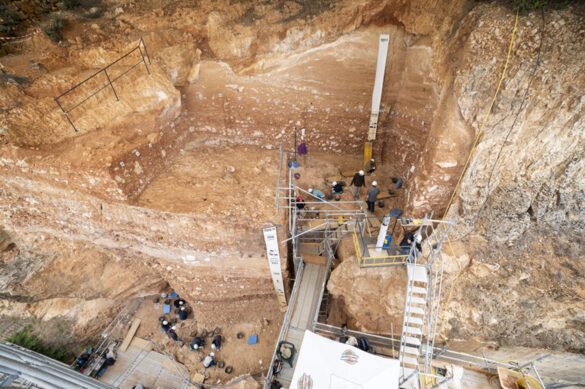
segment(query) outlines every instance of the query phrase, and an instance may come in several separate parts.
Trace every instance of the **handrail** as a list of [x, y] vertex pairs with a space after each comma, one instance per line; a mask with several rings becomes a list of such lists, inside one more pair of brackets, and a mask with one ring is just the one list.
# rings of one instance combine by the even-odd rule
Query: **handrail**
[[377, 257], [367, 256], [364, 255], [359, 241], [359, 237], [357, 236], [357, 232], [353, 231], [353, 239], [357, 262], [360, 268], [369, 267], [375, 267], [391, 265], [397, 265], [407, 263], [408, 259], [412, 254], [410, 251], [409, 254], [397, 254], [381, 256]]
[[326, 246], [325, 250], [327, 255], [326, 273], [320, 286], [320, 293], [318, 301], [319, 302], [313, 319], [313, 323], [311, 328], [314, 332], [315, 326], [318, 321], [319, 314], [326, 286], [327, 281], [329, 276], [329, 272], [331, 271], [331, 267], [334, 257], [334, 253], [331, 247], [332, 242], [330, 241], [329, 237], [325, 237], [324, 241]]
[[269, 385], [271, 380], [273, 376], [272, 368], [275, 361], [279, 345], [281, 341], [285, 338], [288, 331], [289, 326], [288, 325], [290, 321], [293, 310], [294, 311], [297, 300], [297, 296], [304, 273], [304, 262], [300, 261], [295, 281], [289, 300], [289, 304], [282, 323], [281, 330], [277, 339], [275, 350], [272, 357], [268, 370], [265, 381], [265, 386]]

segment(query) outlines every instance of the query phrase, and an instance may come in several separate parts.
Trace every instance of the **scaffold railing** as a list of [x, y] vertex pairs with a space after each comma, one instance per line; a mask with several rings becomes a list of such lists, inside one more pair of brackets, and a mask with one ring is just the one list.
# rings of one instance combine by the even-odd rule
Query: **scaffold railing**
[[[412, 254], [411, 252], [412, 248], [408, 246], [403, 248], [399, 247], [395, 248], [398, 253], [394, 254], [380, 254], [383, 253], [388, 253], [389, 249], [382, 249], [379, 256], [370, 256], [363, 234], [356, 231], [352, 234], [357, 263], [360, 268], [376, 267], [400, 265], [403, 265], [407, 263], [408, 259]], [[408, 253], [404, 254], [399, 254], [404, 250], [408, 250]]]

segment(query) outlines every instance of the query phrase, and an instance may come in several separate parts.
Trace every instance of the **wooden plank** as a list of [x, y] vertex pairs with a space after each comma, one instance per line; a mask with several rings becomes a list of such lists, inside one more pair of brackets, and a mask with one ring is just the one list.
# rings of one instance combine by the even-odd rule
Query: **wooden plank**
[[327, 258], [323, 256], [311, 255], [303, 255], [303, 259], [305, 263], [308, 263], [325, 266], [327, 263]]
[[381, 222], [376, 218], [374, 217], [370, 217], [369, 216], [368, 221], [372, 229], [380, 228], [381, 224]]
[[136, 333], [139, 326], [141, 322], [141, 320], [137, 318], [135, 318], [126, 336], [119, 349], [120, 351], [125, 352], [130, 344], [133, 338]]

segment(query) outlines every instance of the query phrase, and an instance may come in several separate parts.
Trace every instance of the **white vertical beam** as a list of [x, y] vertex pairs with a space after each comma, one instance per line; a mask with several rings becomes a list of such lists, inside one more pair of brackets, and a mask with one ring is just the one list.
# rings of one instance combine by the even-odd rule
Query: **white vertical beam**
[[374, 86], [373, 90], [371, 112], [368, 135], [368, 141], [373, 141], [376, 139], [376, 135], [378, 122], [378, 118], [381, 101], [385, 72], [388, 48], [390, 39], [388, 34], [382, 34], [379, 38], [379, 42], [377, 62]]
[[287, 306], [281, 269], [281, 262], [277, 238], [277, 228], [273, 225], [266, 225], [263, 229], [267, 253], [267, 257], [272, 276], [274, 286], [281, 309], [286, 309]]
[[383, 250], [383, 246], [387, 232], [390, 222], [390, 217], [388, 216], [384, 216], [381, 224], [377, 240], [376, 247], [376, 251], [380, 252]]

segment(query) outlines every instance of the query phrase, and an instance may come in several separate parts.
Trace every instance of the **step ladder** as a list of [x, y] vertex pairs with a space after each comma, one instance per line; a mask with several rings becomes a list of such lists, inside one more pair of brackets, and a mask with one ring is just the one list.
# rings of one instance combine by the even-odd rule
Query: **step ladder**
[[427, 312], [429, 279], [427, 267], [423, 265], [419, 265], [415, 264], [407, 264], [407, 270], [408, 280], [400, 347], [399, 358], [401, 369], [401, 375], [400, 384], [408, 383], [414, 383], [414, 387], [418, 387], [419, 382], [417, 373], [421, 371], [419, 359], [422, 353], [423, 337]]

